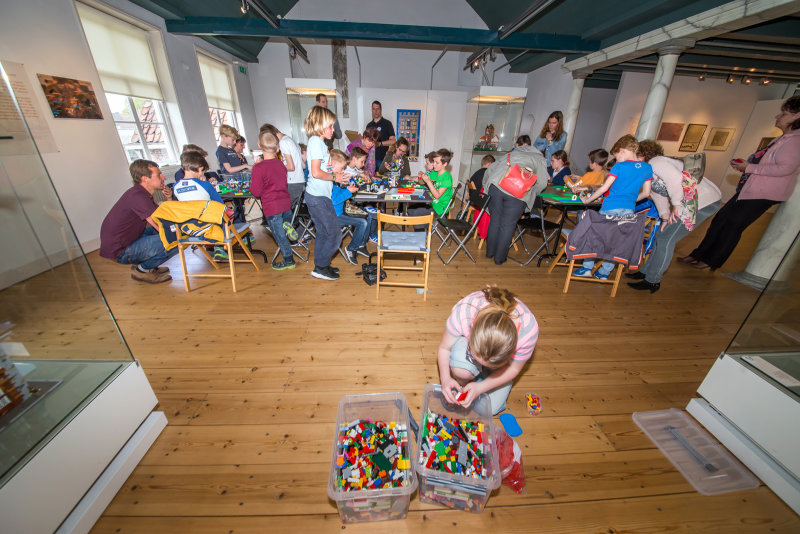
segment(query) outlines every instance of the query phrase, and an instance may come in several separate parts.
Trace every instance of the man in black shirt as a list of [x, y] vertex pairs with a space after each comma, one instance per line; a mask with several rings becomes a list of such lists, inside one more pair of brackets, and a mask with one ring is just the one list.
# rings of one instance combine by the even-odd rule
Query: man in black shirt
[[375, 146], [375, 152], [376, 168], [379, 168], [384, 159], [389, 146], [395, 142], [395, 132], [392, 123], [388, 120], [382, 117], [382, 104], [377, 100], [372, 103], [372, 112], [373, 120], [368, 123], [366, 127], [375, 126], [380, 134]]

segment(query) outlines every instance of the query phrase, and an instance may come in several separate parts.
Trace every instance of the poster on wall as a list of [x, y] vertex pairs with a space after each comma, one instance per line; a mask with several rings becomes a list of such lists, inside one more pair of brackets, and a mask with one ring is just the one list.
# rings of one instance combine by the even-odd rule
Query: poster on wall
[[756, 152], [758, 152], [762, 150], [768, 146], [775, 138], [776, 137], [762, 137], [762, 138], [757, 147], [755, 151]]
[[[8, 79], [8, 83], [18, 106], [33, 137], [40, 153], [49, 153], [58, 152], [58, 147], [43, 114], [43, 107], [34, 94], [33, 87], [29, 81], [23, 64], [6, 60], [0, 61]], [[21, 134], [15, 138], [19, 142], [14, 144], [15, 148], [10, 149], [8, 143], [3, 145], [12, 153], [29, 153], [30, 147], [21, 148], [20, 143], [24, 145], [28, 136], [16, 110], [11, 95], [7, 94], [0, 106], [0, 130], [13, 130]], [[0, 134], [3, 139], [14, 139], [13, 135]], [[5, 92], [8, 88], [0, 80], [0, 85]]]
[[685, 123], [670, 123], [666, 122], [661, 124], [661, 126], [657, 136], [657, 141], [674, 142], [679, 141]]
[[421, 110], [397, 109], [397, 137], [404, 137], [409, 143], [409, 152], [408, 157], [410, 161], [417, 161], [419, 156], [419, 139], [421, 116]]
[[679, 148], [679, 151], [684, 151], [695, 152], [699, 147], [700, 143], [707, 128], [707, 125], [703, 124], [689, 124], [684, 135]]
[[98, 119], [104, 118], [94, 91], [91, 82], [36, 73], [54, 117], [59, 118]]
[[735, 132], [735, 128], [722, 128], [714, 127], [709, 134], [704, 150], [721, 151], [727, 150]]

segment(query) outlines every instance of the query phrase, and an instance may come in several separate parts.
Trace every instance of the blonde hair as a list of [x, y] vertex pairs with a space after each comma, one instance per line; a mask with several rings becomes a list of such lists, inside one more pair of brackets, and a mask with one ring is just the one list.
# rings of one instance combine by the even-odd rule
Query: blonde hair
[[332, 149], [330, 152], [330, 161], [335, 162], [346, 165], [348, 161], [348, 158], [346, 154], [340, 150], [336, 149]]
[[278, 150], [279, 141], [276, 135], [271, 132], [267, 130], [262, 129], [259, 136], [259, 144], [262, 149], [267, 153], [271, 154], [275, 154]]
[[225, 135], [234, 139], [234, 140], [239, 137], [239, 133], [237, 129], [231, 126], [226, 124], [222, 124], [219, 128], [219, 135]]
[[313, 106], [309, 111], [304, 122], [304, 127], [308, 137], [317, 136], [321, 136], [324, 129], [332, 125], [336, 122], [336, 117], [334, 113], [328, 109], [320, 106]]
[[469, 345], [474, 354], [495, 368], [503, 366], [510, 360], [516, 349], [518, 336], [516, 325], [512, 319], [517, 315], [516, 308], [517, 304], [516, 297], [511, 291], [494, 286], [482, 290], [489, 304], [479, 311], [473, 323], [469, 339]]

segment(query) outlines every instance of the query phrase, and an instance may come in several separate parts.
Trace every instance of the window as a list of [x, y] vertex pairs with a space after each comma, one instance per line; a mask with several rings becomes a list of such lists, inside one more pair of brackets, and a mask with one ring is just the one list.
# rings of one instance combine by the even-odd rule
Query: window
[[209, 108], [210, 117], [216, 141], [219, 142], [219, 125], [226, 124], [238, 129], [233, 93], [231, 89], [232, 85], [229, 74], [229, 70], [226, 64], [203, 53], [198, 53], [197, 57]]
[[172, 131], [164, 106], [163, 98], [154, 64], [147, 31], [115, 17], [77, 2], [77, 8], [94, 61], [101, 79], [117, 130], [129, 161], [142, 158], [151, 160], [161, 164], [176, 163], [178, 159]]

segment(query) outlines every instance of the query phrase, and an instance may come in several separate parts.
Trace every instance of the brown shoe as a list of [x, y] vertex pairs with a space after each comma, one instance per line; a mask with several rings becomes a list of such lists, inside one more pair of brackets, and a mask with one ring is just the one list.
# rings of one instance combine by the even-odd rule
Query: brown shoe
[[679, 260], [678, 261], [682, 263], [691, 264], [697, 261], [697, 260], [690, 255], [688, 255], [677, 259]]
[[[165, 274], [170, 272], [168, 267], [158, 267], [154, 269], [151, 270], [159, 274]], [[132, 265], [132, 268], [131, 266], [132, 271], [138, 270], [136, 265]]]
[[131, 278], [138, 281], [154, 284], [165, 282], [173, 279], [168, 273], [160, 273], [155, 269], [153, 269], [143, 273], [137, 269], [132, 269]]

